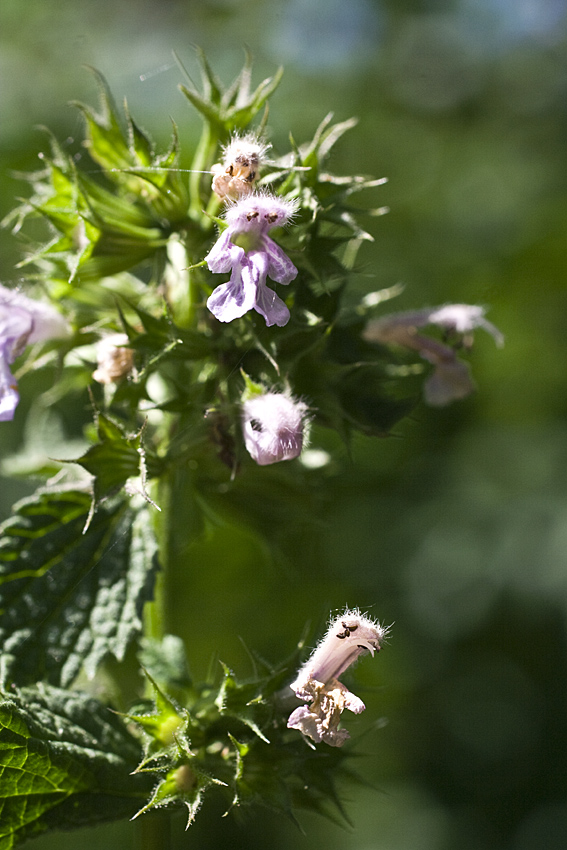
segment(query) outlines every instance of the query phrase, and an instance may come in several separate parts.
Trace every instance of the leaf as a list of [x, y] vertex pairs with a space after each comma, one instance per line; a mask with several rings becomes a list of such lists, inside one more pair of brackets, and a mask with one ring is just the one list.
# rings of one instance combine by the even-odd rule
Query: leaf
[[129, 478], [137, 477], [141, 474], [142, 446], [141, 438], [143, 429], [131, 437], [126, 436], [121, 427], [97, 410], [97, 431], [100, 442], [90, 447], [84, 455], [74, 461], [94, 476], [94, 504], [98, 505], [104, 499], [121, 488]]
[[24, 840], [46, 830], [73, 827], [132, 816], [151, 789], [153, 783], [145, 776], [131, 775], [140, 756], [140, 744], [130, 735], [120, 718], [96, 700], [82, 693], [61, 690], [44, 684], [0, 696], [0, 850], [10, 850]]
[[280, 83], [283, 73], [283, 67], [278, 68], [273, 77], [268, 77], [259, 84], [255, 91], [250, 92], [251, 65], [250, 56], [246, 56], [245, 63], [240, 73], [230, 86], [223, 92], [220, 84], [214, 75], [202, 51], [197, 47], [197, 58], [200, 64], [203, 87], [203, 94], [199, 93], [190, 81], [190, 85], [179, 85], [180, 90], [191, 103], [205, 118], [218, 134], [226, 134], [235, 130], [244, 129], [261, 109]]
[[147, 505], [119, 498], [104, 504], [94, 515], [88, 531], [83, 533], [91, 502], [90, 495], [79, 491], [40, 492], [17, 504], [14, 515], [0, 527], [0, 643], [3, 647], [0, 668], [0, 681], [13, 681], [24, 684], [46, 678], [52, 684], [68, 685], [75, 679], [83, 665], [90, 678], [104, 657], [111, 654], [121, 661], [130, 642], [141, 630], [144, 603], [152, 599], [157, 563], [157, 548]]
[[132, 156], [117, 117], [117, 111], [108, 86], [103, 76], [93, 67], [89, 68], [95, 77], [99, 90], [99, 113], [97, 114], [93, 109], [78, 102], [73, 103], [83, 113], [87, 126], [89, 147], [92, 158], [107, 170], [115, 168], [126, 168], [132, 164]]

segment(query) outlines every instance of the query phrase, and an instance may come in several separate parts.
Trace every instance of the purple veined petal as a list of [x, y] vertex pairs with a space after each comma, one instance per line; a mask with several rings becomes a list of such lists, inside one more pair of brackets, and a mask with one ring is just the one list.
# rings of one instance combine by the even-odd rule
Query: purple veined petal
[[69, 333], [69, 327], [64, 317], [53, 307], [46, 303], [29, 298], [17, 290], [12, 290], [0, 285], [0, 339], [12, 338], [21, 344], [15, 346], [19, 350], [29, 343], [34, 343], [53, 338], [66, 337]]
[[228, 282], [217, 287], [207, 301], [207, 307], [219, 321], [227, 323], [239, 318], [254, 307], [256, 295], [256, 287], [250, 279], [250, 274], [243, 275], [244, 268], [238, 265], [233, 268], [231, 277]]
[[20, 350], [19, 342], [23, 341], [24, 347], [32, 331], [33, 327], [33, 320], [30, 312], [23, 308], [9, 303], [2, 303], [0, 300], [0, 341], [3, 347], [2, 356], [6, 358], [11, 362]]
[[273, 325], [284, 326], [289, 321], [290, 313], [286, 305], [273, 290], [269, 289], [266, 284], [266, 279], [269, 263], [266, 253], [262, 251], [253, 251], [248, 254], [251, 272], [256, 284], [256, 293], [254, 309], [264, 317], [268, 327]]
[[282, 327], [286, 325], [290, 318], [290, 312], [283, 300], [272, 290], [265, 285], [259, 285], [256, 294], [256, 302], [253, 308], [264, 317], [268, 327], [275, 325]]
[[10, 371], [8, 358], [5, 352], [0, 350], [0, 422], [5, 421], [10, 421], [14, 418], [15, 410], [19, 401], [19, 394], [17, 388], [17, 384]]
[[28, 344], [30, 344], [56, 338], [62, 338], [68, 336], [70, 332], [69, 326], [63, 315], [49, 305], [41, 302], [30, 302], [30, 312], [33, 322], [33, 328], [27, 340]]
[[225, 273], [231, 270], [234, 266], [242, 263], [245, 253], [243, 249], [231, 242], [231, 233], [226, 229], [214, 245], [208, 255], [205, 257], [209, 270], [215, 273]]
[[264, 237], [264, 244], [265, 252], [268, 258], [268, 264], [267, 273], [270, 278], [275, 281], [287, 285], [297, 276], [298, 270], [285, 253], [269, 236]]

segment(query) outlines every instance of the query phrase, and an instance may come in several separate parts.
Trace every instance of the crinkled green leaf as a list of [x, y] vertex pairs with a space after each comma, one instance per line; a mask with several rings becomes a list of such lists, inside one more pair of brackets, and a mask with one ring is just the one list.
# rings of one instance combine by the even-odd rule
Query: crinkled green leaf
[[141, 631], [143, 605], [152, 598], [157, 564], [157, 550], [148, 506], [118, 498], [101, 506], [94, 515], [87, 532], [83, 533], [92, 500], [87, 493], [71, 490], [60, 492], [41, 492], [17, 504], [12, 517], [0, 527], [0, 643], [2, 647], [1, 680], [23, 683], [45, 679], [54, 684], [68, 685], [75, 679], [83, 666], [90, 677], [105, 656], [111, 654], [121, 660], [131, 640]]
[[129, 733], [120, 718], [96, 700], [80, 692], [66, 691], [44, 685], [0, 695], [0, 850], [10, 850], [26, 839], [47, 830], [92, 824], [103, 821], [132, 816], [153, 785], [146, 776], [131, 775], [140, 754], [140, 745]]

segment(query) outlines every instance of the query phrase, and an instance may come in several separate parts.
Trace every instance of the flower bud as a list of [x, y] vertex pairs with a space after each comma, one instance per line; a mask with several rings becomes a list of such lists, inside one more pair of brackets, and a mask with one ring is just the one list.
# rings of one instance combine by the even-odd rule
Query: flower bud
[[93, 379], [99, 383], [104, 384], [117, 383], [124, 377], [132, 372], [134, 365], [134, 351], [126, 346], [129, 341], [126, 334], [113, 334], [103, 338], [97, 343], [96, 350], [98, 367], [93, 374]]
[[307, 405], [294, 399], [291, 395], [269, 392], [261, 395], [255, 395], [244, 402], [242, 408], [242, 420], [245, 445], [252, 458], [261, 466], [298, 457], [302, 451], [307, 423]]
[[224, 150], [223, 161], [212, 166], [211, 171], [213, 175], [212, 190], [223, 200], [231, 200], [235, 201], [250, 194], [253, 190], [265, 155], [270, 146], [261, 142], [255, 134], [249, 133], [242, 137], [235, 135]]

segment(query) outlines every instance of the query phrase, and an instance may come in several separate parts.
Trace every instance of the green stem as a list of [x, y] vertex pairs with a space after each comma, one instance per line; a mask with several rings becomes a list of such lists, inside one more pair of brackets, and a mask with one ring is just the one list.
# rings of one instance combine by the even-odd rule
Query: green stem
[[196, 151], [191, 166], [192, 172], [189, 178], [189, 192], [190, 196], [189, 213], [191, 218], [202, 226], [208, 229], [206, 222], [202, 213], [202, 203], [200, 190], [201, 186], [202, 174], [210, 165], [217, 148], [218, 142], [218, 133], [206, 122]]
[[157, 487], [155, 482], [152, 488], [152, 496], [160, 507], [161, 511], [154, 511], [154, 523], [158, 546], [160, 561], [162, 567], [157, 574], [154, 592], [154, 599], [145, 605], [143, 619], [143, 637], [161, 640], [167, 632], [166, 621], [167, 621], [166, 602], [165, 575], [164, 569], [167, 550], [167, 525], [166, 520], [169, 510], [168, 489], [158, 478]]

